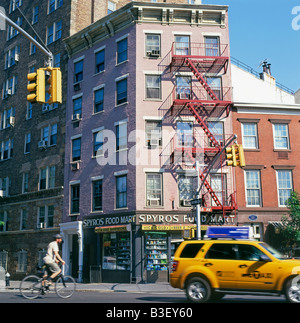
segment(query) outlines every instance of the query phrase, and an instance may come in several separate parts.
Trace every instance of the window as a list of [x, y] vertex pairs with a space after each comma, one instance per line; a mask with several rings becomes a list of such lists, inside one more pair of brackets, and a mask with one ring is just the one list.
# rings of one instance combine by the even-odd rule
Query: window
[[128, 45], [128, 41], [127, 38], [126, 38], [117, 42], [117, 64], [119, 64], [123, 62], [127, 61], [128, 57], [127, 50]]
[[146, 146], [149, 148], [155, 148], [158, 146], [162, 146], [162, 142], [161, 121], [146, 121], [145, 130], [146, 128]]
[[94, 113], [97, 113], [103, 111], [104, 107], [104, 88], [102, 88], [95, 91], [94, 92]]
[[163, 205], [162, 186], [162, 175], [160, 174], [147, 174], [146, 177], [146, 192], [147, 206], [161, 206]]
[[180, 206], [186, 207], [185, 206], [191, 207], [190, 200], [194, 199], [193, 198], [194, 191], [193, 188], [193, 177], [191, 176], [180, 175], [178, 179], [179, 200]]
[[219, 37], [211, 36], [206, 36], [205, 38], [204, 36], [205, 44], [205, 56], [220, 56], [219, 41]]
[[62, 21], [58, 22], [57, 22], [55, 26], [55, 41], [56, 41], [61, 38], [62, 34]]
[[177, 99], [184, 99], [182, 100], [190, 99], [191, 97], [191, 77], [189, 76], [177, 76], [176, 79], [176, 93]]
[[37, 226], [41, 229], [44, 228], [49, 228], [53, 227], [54, 221], [54, 206], [52, 205], [46, 205], [48, 206], [43, 206], [39, 207], [38, 220]]
[[79, 209], [80, 193], [80, 184], [74, 184], [76, 185], [71, 185], [71, 214], [79, 213]]
[[27, 193], [28, 191], [29, 177], [29, 173], [23, 173], [23, 177], [22, 188], [22, 193]]
[[109, 14], [115, 11], [116, 9], [116, 4], [114, 2], [108, 1], [108, 5], [107, 14]]
[[195, 244], [187, 244], [184, 248], [181, 253], [180, 258], [195, 258], [198, 253], [201, 249], [204, 244], [202, 243], [199, 243]]
[[[224, 134], [224, 124], [223, 122], [213, 121], [208, 121], [207, 124], [208, 128], [212, 134], [213, 134], [215, 139], [222, 145], [225, 141]], [[213, 145], [212, 141], [210, 140], [209, 142], [209, 146], [212, 147]]]
[[74, 99], [73, 100], [73, 115], [79, 114], [81, 119], [82, 115], [82, 96], [79, 97]]
[[274, 148], [277, 149], [289, 149], [289, 141], [288, 124], [273, 124], [274, 143]]
[[31, 138], [31, 134], [29, 133], [25, 135], [25, 141], [24, 154], [30, 153], [30, 148]]
[[[8, 255], [8, 253], [6, 250], [2, 250], [1, 248], [0, 253], [0, 267], [5, 268], [3, 269], [7, 272]], [[1, 228], [0, 230], [1, 232]]]
[[254, 246], [250, 245], [239, 244], [238, 247], [238, 260], [253, 261], [258, 261], [262, 258], [259, 257], [266, 255], [264, 253]]
[[13, 12], [14, 11], [21, 6], [22, 6], [23, 2], [23, 0], [10, 0], [9, 13]]
[[292, 171], [290, 170], [277, 170], [277, 184], [278, 194], [279, 206], [286, 207], [286, 203], [292, 192], [293, 188], [292, 175]]
[[83, 60], [81, 60], [79, 61], [74, 63], [74, 83], [77, 83], [82, 81], [83, 79]]
[[48, 7], [48, 12], [49, 14], [61, 7], [63, 4], [63, 0], [49, 0]]
[[0, 160], [5, 160], [9, 159], [13, 157], [13, 139], [8, 139], [8, 140], [1, 142], [0, 143]]
[[78, 139], [73, 139], [72, 142], [72, 162], [77, 161], [81, 159], [81, 138], [76, 138]]
[[105, 49], [104, 49], [97, 52], [95, 54], [95, 72], [96, 74], [104, 71], [105, 65], [104, 66], [105, 60]]
[[[221, 203], [223, 205], [228, 205], [227, 202], [227, 187], [226, 174], [215, 174], [211, 173], [210, 178], [210, 185], [212, 189], [216, 195], [218, 199]], [[212, 198], [211, 201], [212, 206], [216, 206], [216, 203]]]
[[47, 167], [40, 169], [40, 175], [39, 186], [39, 190], [54, 188], [55, 186], [55, 177], [56, 167], [54, 166], [49, 166], [51, 167]]
[[246, 190], [246, 205], [249, 206], [253, 206], [258, 207], [256, 206], [261, 206], [261, 192], [260, 175], [260, 171], [258, 170], [246, 170], [245, 173], [245, 178], [246, 186], [245, 184]]
[[127, 78], [117, 81], [116, 85], [117, 89], [117, 105], [119, 105], [127, 102]]
[[33, 9], [33, 13], [32, 24], [34, 24], [38, 22], [39, 6], [35, 6]]
[[[13, 28], [12, 26], [8, 25], [7, 32], [7, 40], [9, 40], [18, 35], [19, 33], [20, 32], [16, 30], [18, 29]], [[18, 17], [16, 21], [14, 22], [19, 26], [21, 26], [23, 21], [23, 18], [22, 17]]]
[[255, 123], [242, 123], [242, 137], [243, 147], [249, 149], [258, 149], [257, 127], [257, 124]]
[[54, 42], [54, 24], [50, 26], [47, 29], [47, 45], [48, 45]]
[[[213, 91], [216, 96], [218, 100], [223, 100], [222, 84], [222, 80], [221, 77], [206, 77], [206, 81], [207, 83]], [[208, 93], [207, 95], [207, 99], [210, 100], [211, 100], [211, 98]]]
[[103, 155], [103, 132], [102, 130], [94, 133], [93, 132], [94, 141], [93, 156], [95, 157], [101, 155]]
[[27, 209], [23, 209], [21, 210], [20, 221], [20, 230], [26, 230], [27, 228], [27, 222], [28, 214]]
[[185, 35], [176, 35], [175, 38], [175, 55], [182, 55], [184, 56], [189, 55], [190, 37]]
[[26, 120], [32, 119], [32, 104], [31, 102], [27, 102], [26, 118]]
[[158, 58], [160, 55], [160, 47], [161, 47], [160, 43], [161, 35], [159, 34], [147, 34], [146, 37], [146, 47], [145, 45], [146, 52], [146, 56], [152, 56], [152, 57], [157, 55]]
[[3, 193], [3, 197], [8, 197], [10, 192], [11, 180], [9, 177], [3, 177], [5, 178], [0, 178], [0, 192], [2, 189]]
[[47, 146], [51, 146], [56, 145], [57, 141], [57, 124], [53, 124], [46, 127], [42, 128], [41, 133], [41, 140], [45, 141]]
[[18, 257], [17, 272], [26, 272], [27, 270], [27, 251], [25, 250], [22, 250], [18, 251]]
[[102, 180], [96, 180], [98, 181], [93, 181], [93, 211], [98, 211], [102, 210]]
[[12, 66], [13, 66], [19, 61], [20, 47], [21, 46], [16, 46], [6, 52], [4, 56], [5, 62], [5, 69], [7, 69]]
[[236, 249], [236, 245], [228, 244], [223, 244], [219, 243], [221, 244], [213, 244], [208, 251], [205, 256], [205, 259], [219, 259], [232, 260], [236, 260], [236, 253], [234, 249], [235, 247]]
[[161, 99], [161, 79], [160, 75], [146, 75], [146, 98], [149, 99]]
[[177, 145], [180, 147], [184, 146], [185, 147], [193, 147], [194, 143], [193, 132], [193, 123], [191, 122], [177, 122]]
[[[34, 43], [30, 42], [30, 55], [32, 55], [36, 53], [36, 45]], [[37, 40], [37, 36], [35, 35], [32, 37], [36, 40]]]
[[3, 89], [2, 98], [5, 99], [6, 99], [12, 95], [14, 95], [16, 93], [17, 87], [18, 77], [16, 76], [14, 76], [6, 80], [3, 84]]
[[116, 179], [116, 208], [123, 208], [127, 207], [127, 175], [122, 175], [124, 176], [117, 176]]
[[117, 151], [122, 149], [126, 149], [127, 147], [127, 122], [123, 122], [116, 125], [116, 149]]

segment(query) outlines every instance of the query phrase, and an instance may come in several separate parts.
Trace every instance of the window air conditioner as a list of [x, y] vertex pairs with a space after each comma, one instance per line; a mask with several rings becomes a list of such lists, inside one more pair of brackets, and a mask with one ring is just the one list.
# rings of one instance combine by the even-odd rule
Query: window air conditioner
[[82, 120], [81, 119], [81, 115], [79, 114], [73, 114], [72, 117], [72, 121], [74, 122]]
[[77, 161], [76, 163], [72, 163], [71, 166], [72, 171], [75, 171], [79, 169], [79, 164]]
[[158, 146], [159, 144], [159, 139], [155, 138], [152, 138], [150, 141], [150, 145], [153, 146]]
[[182, 200], [182, 205], [185, 206], [191, 206], [191, 201], [189, 200]]
[[46, 141], [44, 140], [42, 140], [38, 142], [38, 148], [41, 150], [48, 148], [47, 147]]
[[79, 91], [81, 88], [81, 82], [77, 82], [79, 83], [75, 83], [73, 84], [74, 88], [74, 91]]
[[148, 206], [159, 206], [160, 204], [160, 200], [158, 199], [149, 199], [148, 202]]
[[16, 125], [15, 124], [15, 117], [14, 116], [10, 116], [9, 120], [9, 124], [12, 126]]

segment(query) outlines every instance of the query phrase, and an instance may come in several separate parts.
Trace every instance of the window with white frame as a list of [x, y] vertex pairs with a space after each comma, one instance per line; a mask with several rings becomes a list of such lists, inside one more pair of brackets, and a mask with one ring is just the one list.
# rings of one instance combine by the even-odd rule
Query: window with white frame
[[94, 91], [94, 113], [102, 112], [104, 109], [104, 87], [101, 87]]
[[116, 82], [116, 104], [119, 105], [126, 103], [127, 103], [128, 100], [127, 95], [127, 77], [121, 79]]
[[48, 5], [48, 14], [49, 14], [61, 7], [63, 3], [63, 0], [49, 0]]
[[191, 77], [189, 76], [176, 76], [176, 93], [177, 99], [184, 99], [182, 100], [190, 99], [191, 97]]
[[9, 177], [3, 177], [5, 178], [0, 178], [0, 195], [2, 195], [2, 197], [8, 197], [10, 192], [11, 180]]
[[[8, 24], [7, 31], [7, 40], [9, 40], [13, 38], [19, 34], [19, 31], [13, 27], [9, 25]], [[23, 18], [22, 17], [18, 17], [16, 21], [15, 22], [17, 25], [21, 27], [23, 20]]]
[[97, 50], [99, 51], [95, 52], [95, 74], [103, 72], [105, 67], [105, 50], [104, 48], [101, 50]]
[[175, 35], [175, 55], [182, 55], [184, 56], [189, 55], [190, 51], [190, 36], [188, 35]]
[[249, 206], [257, 207], [261, 206], [261, 188], [260, 171], [258, 170], [245, 170], [245, 178], [246, 198], [246, 205]]
[[37, 227], [41, 229], [45, 228], [49, 228], [53, 227], [54, 221], [54, 206], [52, 205], [47, 205], [43, 206], [40, 206], [38, 210], [38, 218]]
[[26, 120], [28, 120], [32, 119], [32, 104], [31, 102], [27, 102], [26, 116]]
[[20, 218], [20, 230], [25, 230], [27, 229], [27, 225], [28, 213], [27, 209], [21, 209]]
[[279, 124], [274, 123], [273, 126], [274, 144], [274, 148], [277, 149], [289, 149], [289, 137], [288, 124], [278, 123]]
[[79, 115], [79, 118], [83, 117], [82, 116], [82, 96], [78, 96], [80, 97], [73, 98], [73, 116], [78, 115]]
[[47, 146], [51, 146], [56, 145], [57, 141], [57, 124], [52, 124], [54, 125], [49, 125], [43, 128], [42, 127], [41, 134], [41, 140], [45, 141]]
[[193, 147], [194, 145], [194, 137], [193, 122], [177, 122], [176, 127], [178, 128], [176, 129], [177, 135], [177, 146], [180, 147]]
[[55, 178], [56, 166], [47, 166], [49, 167], [42, 168], [40, 169], [39, 176], [39, 190], [41, 190], [53, 188], [55, 187]]
[[277, 182], [278, 198], [279, 206], [284, 207], [286, 207], [286, 203], [289, 197], [290, 197], [293, 190], [292, 171], [290, 170], [277, 170], [276, 173], [277, 178]]
[[[207, 124], [208, 128], [213, 135], [216, 140], [217, 140], [222, 146], [225, 141], [224, 134], [224, 124], [223, 122], [215, 121], [208, 121]], [[212, 147], [213, 145], [212, 141], [210, 139], [209, 141], [209, 146]]]
[[93, 202], [92, 206], [92, 210], [95, 211], [100, 211], [102, 210], [103, 200], [103, 183], [102, 179], [98, 179], [100, 180], [93, 180], [92, 183]]
[[38, 22], [39, 8], [39, 6], [35, 6], [33, 9], [32, 24], [34, 24]]
[[128, 57], [128, 39], [127, 37], [118, 41], [117, 42], [117, 64], [119, 64], [123, 62], [127, 61]]
[[10, 13], [14, 11], [21, 6], [22, 6], [23, 2], [23, 0], [10, 0], [9, 10], [9, 14]]
[[5, 99], [16, 93], [17, 85], [18, 81], [18, 77], [16, 76], [14, 76], [6, 80], [3, 84], [3, 89], [2, 98]]
[[205, 56], [220, 56], [220, 50], [219, 37], [217, 36], [206, 36], [204, 37], [205, 45]]
[[0, 142], [0, 160], [5, 160], [9, 159], [13, 157], [13, 143], [14, 143], [13, 139], [9, 139], [2, 142]]
[[27, 250], [21, 249], [23, 250], [18, 251], [18, 259], [17, 268], [17, 272], [26, 272], [27, 270], [27, 257], [28, 253]]
[[158, 146], [162, 146], [162, 126], [161, 121], [155, 120], [147, 120], [145, 125], [146, 135], [146, 146], [149, 148], [155, 148]]
[[19, 61], [20, 47], [21, 46], [15, 46], [7, 51], [4, 55], [5, 63], [5, 69], [7, 69], [12, 66], [13, 66]]
[[161, 99], [161, 76], [159, 75], [147, 75], [145, 76], [146, 94], [146, 99]]
[[153, 57], [158, 57], [160, 56], [161, 48], [161, 35], [159, 34], [146, 34], [145, 37], [145, 44], [146, 56]]
[[11, 127], [11, 125], [14, 125], [15, 117], [14, 119], [15, 115], [16, 108], [12, 107], [11, 108], [3, 110], [0, 114], [0, 129], [5, 129]]
[[245, 122], [247, 123], [242, 123], [242, 137], [243, 147], [247, 149], [258, 149], [258, 144], [257, 127], [257, 123], [252, 123], [254, 122], [249, 123]]
[[[223, 174], [211, 173], [210, 178], [210, 185], [215, 194], [222, 205], [227, 205], [227, 182], [226, 178], [227, 178], [226, 174]], [[215, 200], [211, 199], [211, 204], [212, 206], [216, 206]]]
[[51, 25], [47, 27], [47, 33], [46, 44], [48, 45], [56, 41], [61, 38], [62, 34], [62, 21], [58, 21], [60, 22], [56, 22]]
[[22, 193], [26, 193], [28, 192], [29, 178], [29, 174], [30, 173], [26, 172], [24, 173], [23, 174], [22, 189]]
[[81, 137], [80, 137], [72, 140], [72, 162], [79, 161], [81, 158]]
[[127, 147], [127, 122], [123, 121], [125, 122], [120, 122], [116, 124], [116, 149], [117, 151], [128, 148]]
[[78, 183], [70, 185], [70, 212], [71, 214], [75, 214], [79, 213], [80, 197], [80, 183]]
[[82, 81], [83, 79], [83, 65], [84, 61], [82, 58], [81, 60], [74, 62], [74, 83], [77, 83]]
[[162, 178], [162, 174], [158, 173], [150, 173], [146, 174], [146, 205], [149, 206], [162, 206], [163, 204], [163, 199]]
[[120, 176], [116, 176], [116, 208], [123, 208], [127, 207], [127, 175], [124, 175]]
[[31, 136], [31, 133], [27, 133], [26, 135], [25, 133], [25, 139], [24, 150], [24, 154], [26, 154], [30, 153]]

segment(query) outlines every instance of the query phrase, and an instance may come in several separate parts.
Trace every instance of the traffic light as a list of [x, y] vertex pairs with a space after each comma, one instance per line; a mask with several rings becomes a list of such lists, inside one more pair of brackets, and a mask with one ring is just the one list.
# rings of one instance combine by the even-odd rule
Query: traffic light
[[239, 144], [235, 144], [230, 148], [226, 148], [226, 162], [227, 166], [231, 166], [236, 167], [236, 166], [243, 167], [246, 165], [245, 160], [243, 146]]
[[62, 103], [62, 78], [60, 68], [54, 68], [48, 67], [46, 71], [50, 74], [49, 75], [47, 82], [49, 85], [49, 87], [47, 91], [49, 93], [50, 97], [47, 103], [51, 104], [54, 103]]
[[43, 69], [38, 69], [36, 72], [28, 74], [27, 77], [28, 81], [30, 82], [27, 86], [27, 91], [28, 89], [29, 93], [27, 96], [27, 101], [32, 102], [46, 103], [45, 102], [45, 70]]

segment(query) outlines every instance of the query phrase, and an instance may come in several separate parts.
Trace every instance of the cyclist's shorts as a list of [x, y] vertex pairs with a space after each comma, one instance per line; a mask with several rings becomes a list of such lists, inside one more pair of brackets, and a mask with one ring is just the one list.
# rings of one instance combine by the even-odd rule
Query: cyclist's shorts
[[48, 275], [60, 271], [60, 269], [57, 263], [53, 262], [55, 263], [46, 264], [46, 272]]

